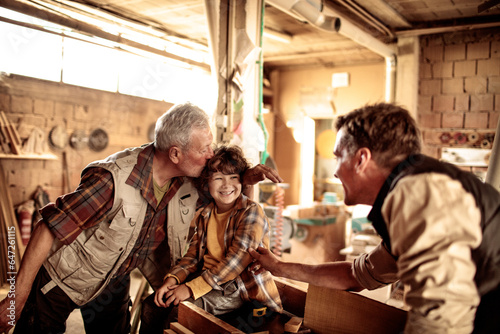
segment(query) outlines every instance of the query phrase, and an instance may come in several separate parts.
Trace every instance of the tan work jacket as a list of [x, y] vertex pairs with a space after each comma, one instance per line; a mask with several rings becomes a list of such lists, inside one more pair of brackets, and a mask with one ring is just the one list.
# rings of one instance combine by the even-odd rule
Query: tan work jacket
[[[144, 220], [148, 202], [142, 197], [140, 189], [129, 186], [125, 182], [136, 164], [138, 155], [143, 148], [134, 148], [120, 152], [101, 161], [91, 163], [87, 167], [101, 167], [109, 171], [113, 176], [115, 191], [113, 206], [106, 218], [95, 226], [82, 232], [75, 241], [68, 245], [64, 245], [56, 239], [44, 265], [52, 279], [41, 291], [45, 293], [57, 285], [80, 307], [99, 295], [114, 276], [134, 246], [140, 233]], [[139, 268], [149, 282], [155, 289], [161, 285], [164, 277], [168, 272], [170, 263], [175, 264], [185, 252], [190, 223], [195, 213], [198, 193], [188, 178], [168, 204], [167, 215], [167, 238], [163, 241], [168, 243], [170, 258], [166, 256], [157, 256], [157, 252], [153, 252]]]

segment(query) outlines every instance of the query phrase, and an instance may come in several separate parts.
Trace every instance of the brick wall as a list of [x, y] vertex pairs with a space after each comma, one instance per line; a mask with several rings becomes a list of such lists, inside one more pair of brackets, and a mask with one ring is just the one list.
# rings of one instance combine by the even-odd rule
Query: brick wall
[[[167, 103], [57, 83], [18, 76], [2, 76], [0, 80], [0, 109], [6, 113], [8, 118], [19, 130], [22, 137], [26, 137], [35, 126], [43, 130], [48, 139], [50, 131], [56, 126], [63, 126], [68, 136], [68, 143], [64, 149], [58, 149], [49, 145], [49, 150], [57, 159], [51, 160], [0, 158], [1, 163], [7, 178], [7, 184], [15, 206], [31, 198], [39, 185], [47, 191], [52, 201], [65, 192], [65, 180], [63, 151], [67, 157], [70, 189], [74, 190], [78, 185], [82, 169], [90, 162], [104, 158], [111, 154], [128, 147], [138, 146], [149, 142], [148, 130], [158, 117], [172, 105]], [[102, 128], [107, 132], [109, 140], [108, 146], [100, 152], [93, 151], [86, 145], [80, 149], [73, 148], [69, 143], [70, 136], [76, 130], [81, 130], [88, 134], [96, 128]]]
[[443, 147], [474, 147], [491, 148], [500, 113], [500, 29], [488, 29], [427, 36], [421, 37], [421, 56], [418, 121], [423, 133], [424, 143], [424, 153], [439, 158]]

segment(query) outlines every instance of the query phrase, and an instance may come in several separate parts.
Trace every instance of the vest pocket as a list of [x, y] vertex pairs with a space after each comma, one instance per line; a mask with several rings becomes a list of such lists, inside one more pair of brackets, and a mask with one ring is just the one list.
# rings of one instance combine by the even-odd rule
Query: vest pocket
[[91, 270], [99, 274], [106, 275], [117, 261], [124, 250], [127, 243], [120, 238], [116, 239], [112, 233], [107, 232], [102, 229], [97, 229], [93, 235], [85, 242], [85, 247], [81, 251], [82, 260], [88, 264]]
[[197, 196], [191, 196], [187, 197], [184, 197], [180, 199], [179, 200], [179, 206], [181, 214], [181, 219], [183, 223], [189, 225], [195, 214], [196, 208]]
[[48, 260], [49, 265], [53, 268], [51, 271], [55, 273], [59, 279], [55, 279], [63, 284], [62, 289], [67, 292], [71, 299], [80, 305], [86, 302], [102, 285], [106, 277], [105, 271], [111, 268], [100, 267], [96, 272], [96, 263], [89, 254], [85, 252], [83, 246], [76, 241], [72, 244], [62, 248], [52, 255]]

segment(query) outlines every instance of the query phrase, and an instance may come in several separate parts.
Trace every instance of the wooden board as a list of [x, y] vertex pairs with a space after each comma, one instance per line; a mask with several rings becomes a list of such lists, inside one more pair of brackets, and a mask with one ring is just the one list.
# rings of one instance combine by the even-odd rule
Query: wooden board
[[[19, 268], [25, 247], [22, 241], [21, 235], [21, 231], [18, 226], [17, 220], [9, 190], [7, 186], [7, 182], [1, 162], [0, 163], [0, 254], [1, 258], [0, 263], [0, 285], [6, 282], [8, 272], [16, 272]], [[7, 259], [16, 261], [13, 265], [7, 265]], [[15, 251], [15, 257], [9, 258], [13, 254], [8, 251]]]
[[170, 325], [171, 329], [176, 333], [181, 334], [196, 334], [181, 324], [177, 322], [172, 322]]
[[230, 334], [243, 334], [243, 332], [225, 322], [204, 310], [189, 302], [183, 302], [179, 304], [178, 315], [178, 322], [182, 325], [195, 333], [207, 333]]
[[339, 333], [394, 334], [403, 332], [406, 321], [407, 312], [403, 310], [382, 303], [355, 293], [330, 289], [309, 285], [306, 302], [304, 321], [304, 325], [315, 333], [322, 334]]
[[275, 277], [274, 280], [279, 292], [283, 307], [287, 311], [298, 317], [304, 317], [304, 312], [306, 303], [306, 299], [307, 291], [300, 287], [296, 286], [282, 278]]
[[303, 321], [303, 318], [296, 317], [292, 317], [285, 325], [284, 328], [286, 332], [296, 333], [298, 332]]
[[3, 111], [0, 111], [0, 125], [2, 128], [2, 133], [6, 136], [10, 146], [11, 150], [12, 153], [17, 154], [22, 154], [21, 150], [22, 144], [18, 133], [14, 126], [11, 124]]

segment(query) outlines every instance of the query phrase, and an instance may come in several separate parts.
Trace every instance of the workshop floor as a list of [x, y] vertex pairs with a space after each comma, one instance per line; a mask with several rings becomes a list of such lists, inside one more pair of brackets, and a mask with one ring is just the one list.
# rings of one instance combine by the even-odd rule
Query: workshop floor
[[[68, 319], [66, 323], [66, 334], [85, 334], [85, 332], [82, 317], [80, 311], [76, 308], [71, 314]], [[133, 271], [131, 275], [131, 289], [130, 293], [132, 301], [133, 302], [136, 297], [142, 279], [142, 275], [137, 271]], [[6, 289], [0, 289], [0, 300], [6, 297], [8, 290]], [[9, 334], [13, 332], [12, 329]]]

